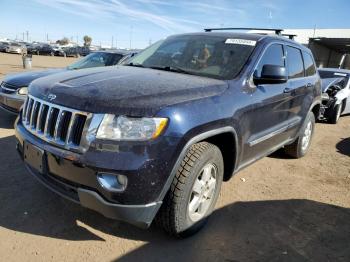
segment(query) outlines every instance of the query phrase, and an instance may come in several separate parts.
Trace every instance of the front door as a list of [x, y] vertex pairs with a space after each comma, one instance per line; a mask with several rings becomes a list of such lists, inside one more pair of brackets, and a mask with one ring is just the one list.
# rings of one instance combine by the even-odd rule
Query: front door
[[[246, 94], [250, 96], [250, 100], [241, 117], [240, 122], [241, 127], [244, 127], [245, 133], [243, 137], [244, 148], [243, 149], [242, 164], [248, 163], [253, 161], [258, 157], [265, 154], [282, 144], [286, 139], [285, 130], [288, 125], [289, 121], [288, 117], [289, 113], [291, 93], [286, 93], [287, 83], [281, 84], [266, 84], [258, 85], [251, 94]], [[272, 44], [266, 48], [260, 60], [254, 73], [257, 77], [261, 77], [261, 71], [264, 65], [272, 65], [285, 66], [285, 61], [284, 48], [282, 44]]]

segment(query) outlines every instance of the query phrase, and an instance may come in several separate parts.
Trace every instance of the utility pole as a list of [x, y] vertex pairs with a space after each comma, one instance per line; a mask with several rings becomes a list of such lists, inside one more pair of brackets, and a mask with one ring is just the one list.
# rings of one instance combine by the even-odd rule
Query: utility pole
[[27, 41], [28, 43], [29, 35], [29, 31], [27, 29], [26, 34]]
[[22, 34], [22, 41], [24, 41], [24, 31]]
[[115, 41], [116, 47], [116, 49], [118, 49], [117, 40], [117, 35]]
[[46, 32], [46, 39], [48, 43], [49, 41], [48, 32], [47, 34]]
[[132, 38], [133, 30], [133, 26], [131, 26], [130, 29], [130, 38], [129, 49], [132, 49]]
[[114, 37], [112, 35], [111, 48], [113, 48], [114, 41]]

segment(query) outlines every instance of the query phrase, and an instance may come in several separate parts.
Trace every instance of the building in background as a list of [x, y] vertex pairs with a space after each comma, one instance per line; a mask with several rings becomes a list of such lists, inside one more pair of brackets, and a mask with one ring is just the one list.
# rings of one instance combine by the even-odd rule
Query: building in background
[[[284, 29], [283, 34], [295, 35], [295, 41], [303, 44], [309, 47], [313, 53], [318, 67], [324, 67], [341, 68], [350, 69], [350, 29]], [[260, 32], [255, 30], [253, 32]], [[265, 31], [260, 33], [266, 33]]]

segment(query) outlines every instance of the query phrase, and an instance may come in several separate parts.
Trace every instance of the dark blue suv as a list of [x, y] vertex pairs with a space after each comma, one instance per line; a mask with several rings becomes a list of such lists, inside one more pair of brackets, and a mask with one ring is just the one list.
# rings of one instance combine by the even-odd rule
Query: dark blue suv
[[259, 159], [281, 148], [293, 157], [299, 158], [305, 155], [309, 148], [321, 102], [320, 81], [311, 52], [305, 47], [281, 36], [241, 33], [205, 32], [172, 36], [149, 47], [130, 60], [126, 65], [108, 68], [96, 68], [64, 72], [35, 80], [29, 87], [29, 96], [16, 123], [17, 147], [29, 172], [45, 185], [62, 196], [101, 213], [107, 217], [125, 221], [141, 227], [148, 227], [154, 219], [168, 232], [177, 236], [184, 236], [195, 232], [202, 227], [213, 210], [218, 197], [222, 181], [227, 181], [240, 170]]

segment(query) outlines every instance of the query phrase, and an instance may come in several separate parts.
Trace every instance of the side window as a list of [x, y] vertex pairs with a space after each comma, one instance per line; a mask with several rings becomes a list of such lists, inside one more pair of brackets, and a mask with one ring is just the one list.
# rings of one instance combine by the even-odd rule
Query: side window
[[285, 66], [284, 56], [283, 51], [283, 46], [279, 44], [273, 44], [267, 48], [260, 61], [255, 72], [256, 77], [261, 77], [261, 72], [264, 65], [270, 65]]
[[304, 68], [301, 51], [299, 49], [288, 46], [287, 49], [287, 60], [289, 75], [289, 79], [297, 78], [305, 76], [304, 75]]
[[303, 52], [303, 56], [304, 60], [305, 70], [306, 76], [311, 76], [316, 74], [316, 68], [313, 60], [310, 54]]

